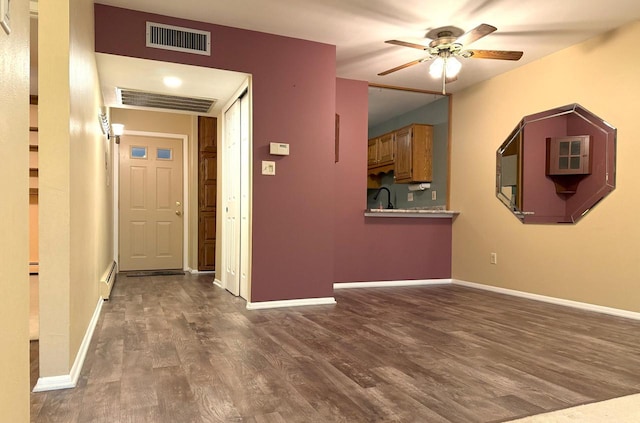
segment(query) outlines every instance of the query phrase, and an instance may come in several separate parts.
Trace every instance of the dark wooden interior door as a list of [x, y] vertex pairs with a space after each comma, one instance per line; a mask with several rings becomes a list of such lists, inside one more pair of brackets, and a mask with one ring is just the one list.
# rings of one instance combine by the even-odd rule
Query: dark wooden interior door
[[198, 121], [199, 177], [198, 200], [199, 204], [198, 237], [198, 271], [210, 271], [215, 270], [216, 218], [217, 172], [217, 118], [199, 116]]

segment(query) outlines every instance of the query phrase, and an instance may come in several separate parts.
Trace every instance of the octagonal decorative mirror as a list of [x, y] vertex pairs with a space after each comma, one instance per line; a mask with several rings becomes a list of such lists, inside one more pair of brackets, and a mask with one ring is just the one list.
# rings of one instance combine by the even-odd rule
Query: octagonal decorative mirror
[[575, 223], [586, 214], [615, 188], [616, 128], [578, 104], [571, 104], [524, 117], [497, 150], [496, 177], [496, 196], [524, 223]]

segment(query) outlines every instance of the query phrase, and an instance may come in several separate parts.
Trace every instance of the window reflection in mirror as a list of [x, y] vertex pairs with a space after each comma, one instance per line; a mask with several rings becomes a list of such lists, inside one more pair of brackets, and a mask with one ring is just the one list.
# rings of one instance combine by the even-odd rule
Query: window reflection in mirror
[[[373, 199], [379, 187], [387, 187], [391, 192], [391, 200], [396, 208], [438, 208], [445, 209], [447, 205], [448, 153], [449, 131], [449, 96], [434, 92], [400, 87], [370, 84], [369, 89], [368, 139], [372, 139], [415, 123], [432, 125], [434, 130], [433, 137], [433, 180], [430, 184], [430, 188], [423, 191], [413, 191], [410, 196], [408, 184], [395, 184], [394, 179], [394, 172], [386, 169], [384, 173], [373, 175], [368, 175], [369, 180], [367, 192], [367, 208], [379, 208], [379, 202]], [[385, 192], [382, 197], [387, 197]]]
[[[586, 214], [609, 193], [615, 188], [616, 128], [578, 104], [573, 104], [524, 117], [497, 151], [496, 174], [496, 196], [524, 223], [575, 223]], [[574, 144], [580, 141], [584, 147], [578, 156], [569, 158], [560, 151], [552, 151], [555, 145], [560, 150], [564, 144], [558, 141], [567, 140]], [[563, 160], [579, 162], [585, 159], [587, 166], [581, 166], [579, 170], [563, 170]]]

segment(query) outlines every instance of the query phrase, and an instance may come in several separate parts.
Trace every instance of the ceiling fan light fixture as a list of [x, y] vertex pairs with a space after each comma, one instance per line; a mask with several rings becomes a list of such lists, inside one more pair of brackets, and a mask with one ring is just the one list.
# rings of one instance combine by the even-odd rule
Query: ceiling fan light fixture
[[459, 60], [458, 61], [455, 57], [451, 57], [446, 59], [445, 64], [446, 62], [445, 68], [446, 66], [446, 76], [449, 77], [453, 77], [457, 76], [460, 70], [462, 65]]
[[442, 72], [446, 70], [446, 77], [455, 77], [459, 72], [462, 66], [460, 62], [454, 57], [437, 57], [430, 66], [429, 70], [429, 74], [434, 78], [441, 78], [445, 75]]
[[429, 60], [434, 59], [429, 68], [429, 72], [432, 77], [442, 81], [442, 93], [445, 94], [445, 84], [455, 81], [462, 65], [457, 58], [470, 58], [487, 59], [510, 60], [515, 61], [521, 59], [523, 51], [487, 50], [465, 50], [466, 46], [496, 31], [496, 27], [486, 24], [481, 24], [471, 30], [466, 32], [459, 28], [451, 26], [432, 29], [427, 33], [426, 38], [431, 39], [428, 46], [399, 40], [388, 40], [386, 43], [417, 49], [427, 52], [428, 56], [387, 70], [377, 75], [383, 76]]
[[437, 57], [431, 64], [429, 68], [429, 73], [431, 77], [436, 78], [441, 78], [443, 73], [445, 63], [443, 58], [441, 57]]

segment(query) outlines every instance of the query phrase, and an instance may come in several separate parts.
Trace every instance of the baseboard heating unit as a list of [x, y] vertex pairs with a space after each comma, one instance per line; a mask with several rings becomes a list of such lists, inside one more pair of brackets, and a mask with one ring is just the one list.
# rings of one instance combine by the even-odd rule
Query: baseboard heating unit
[[117, 274], [117, 264], [114, 260], [107, 269], [104, 274], [100, 281], [100, 295], [104, 300], [108, 300], [113, 286], [116, 280]]

